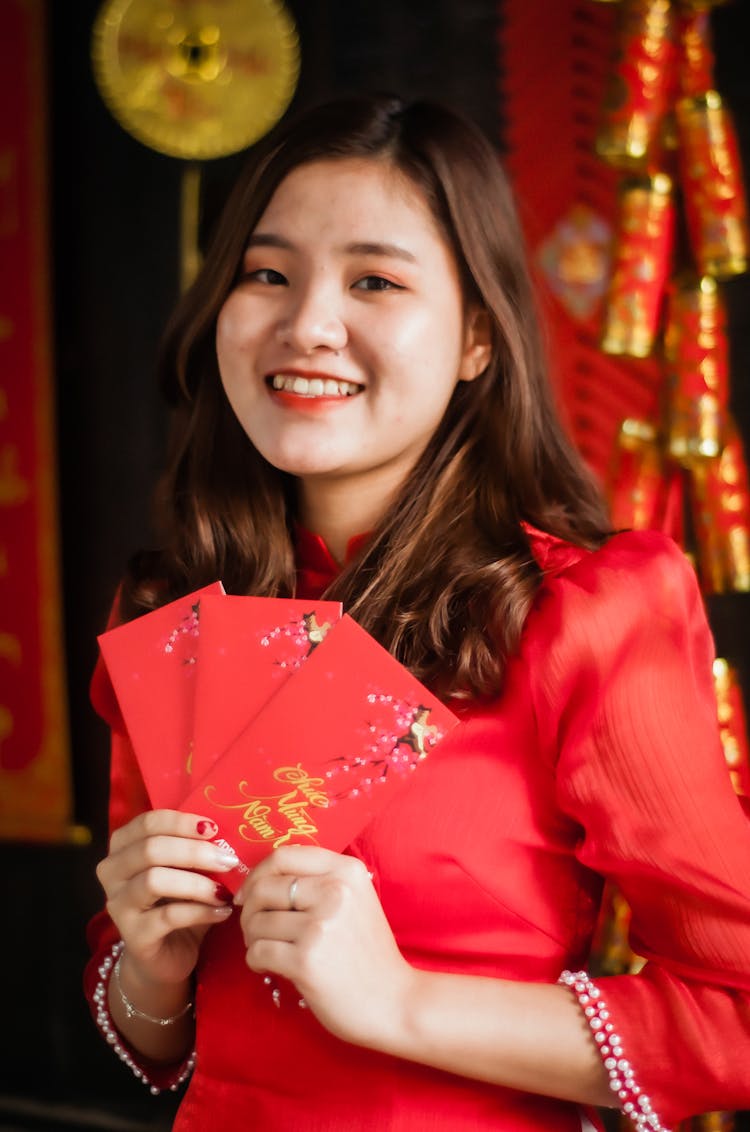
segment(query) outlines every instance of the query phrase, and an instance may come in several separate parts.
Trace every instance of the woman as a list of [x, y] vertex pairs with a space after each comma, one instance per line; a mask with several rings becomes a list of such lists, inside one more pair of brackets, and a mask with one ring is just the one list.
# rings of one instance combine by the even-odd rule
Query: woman
[[[92, 923], [87, 989], [99, 1024], [122, 1059], [155, 1089], [192, 1079], [178, 1112], [176, 1129], [582, 1129], [607, 1105], [620, 1105], [641, 1128], [663, 1129], [690, 1113], [749, 1105], [750, 935], [747, 826], [722, 760], [711, 674], [712, 643], [692, 571], [678, 548], [659, 533], [610, 533], [598, 492], [557, 422], [547, 381], [516, 212], [496, 153], [471, 125], [439, 106], [358, 97], [315, 110], [276, 133], [235, 188], [197, 282], [181, 304], [165, 339], [163, 378], [176, 413], [173, 451], [160, 491], [164, 538], [160, 551], [136, 558], [123, 584], [117, 617], [127, 619], [221, 577], [229, 593], [340, 598], [348, 612], [460, 715], [460, 725], [343, 854], [289, 844], [273, 852], [250, 875], [234, 901], [206, 875], [237, 863], [218, 856], [204, 815], [150, 811], [103, 669], [95, 674], [93, 699], [113, 727], [112, 840], [98, 871], [108, 906]], [[648, 961], [641, 973], [592, 981], [584, 973], [605, 879], [617, 885], [633, 908], [633, 948]]]

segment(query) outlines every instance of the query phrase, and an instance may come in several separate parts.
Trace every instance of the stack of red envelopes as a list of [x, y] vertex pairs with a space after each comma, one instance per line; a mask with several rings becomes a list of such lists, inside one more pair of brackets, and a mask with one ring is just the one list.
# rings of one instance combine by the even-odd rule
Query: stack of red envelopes
[[287, 843], [314, 844], [342, 851], [457, 722], [456, 717], [335, 602], [229, 596], [218, 582], [100, 635], [99, 644], [154, 808], [176, 808], [213, 819], [220, 830], [216, 842], [234, 848], [242, 866], [221, 879], [234, 892], [250, 868], [273, 848]]

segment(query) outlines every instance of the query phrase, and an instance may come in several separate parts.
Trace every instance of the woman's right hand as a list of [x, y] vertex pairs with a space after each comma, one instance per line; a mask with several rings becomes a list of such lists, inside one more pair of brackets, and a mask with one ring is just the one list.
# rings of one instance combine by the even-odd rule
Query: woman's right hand
[[232, 912], [231, 893], [208, 874], [228, 872], [238, 864], [237, 858], [211, 843], [217, 832], [215, 824], [201, 816], [169, 810], [154, 810], [142, 814], [112, 834], [108, 856], [97, 865], [97, 876], [105, 892], [108, 912], [124, 942], [129, 964], [137, 968], [141, 978], [154, 983], [182, 983], [191, 976], [196, 964], [201, 943], [210, 926], [227, 918]]

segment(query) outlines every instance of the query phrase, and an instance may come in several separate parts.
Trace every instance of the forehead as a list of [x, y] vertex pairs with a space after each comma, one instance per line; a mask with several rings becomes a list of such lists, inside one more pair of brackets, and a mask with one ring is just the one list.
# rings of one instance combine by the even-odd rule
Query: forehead
[[389, 160], [378, 158], [337, 158], [309, 162], [294, 169], [280, 182], [256, 227], [259, 232], [277, 225], [305, 227], [318, 231], [350, 229], [352, 236], [370, 237], [396, 231], [405, 234], [409, 232], [444, 242], [443, 234], [421, 187]]

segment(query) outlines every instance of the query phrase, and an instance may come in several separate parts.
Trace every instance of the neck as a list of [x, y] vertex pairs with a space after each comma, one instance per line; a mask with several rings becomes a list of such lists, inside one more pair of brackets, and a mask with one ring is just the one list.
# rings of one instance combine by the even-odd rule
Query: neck
[[391, 498], [383, 498], [382, 483], [377, 491], [373, 491], [367, 482], [352, 483], [348, 478], [346, 483], [335, 481], [305, 481], [301, 483], [299, 500], [300, 520], [307, 529], [322, 537], [335, 560], [341, 565], [345, 560], [348, 543], [355, 536], [373, 529], [384, 515]]

